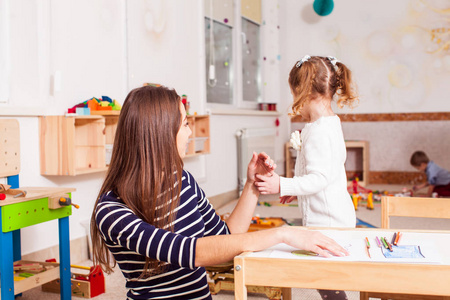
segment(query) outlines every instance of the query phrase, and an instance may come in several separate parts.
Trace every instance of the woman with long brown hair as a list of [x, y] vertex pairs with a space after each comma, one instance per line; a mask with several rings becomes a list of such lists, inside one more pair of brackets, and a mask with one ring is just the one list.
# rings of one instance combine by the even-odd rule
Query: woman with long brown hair
[[244, 251], [256, 251], [284, 242], [298, 248], [313, 251], [321, 255], [330, 256], [327, 250], [336, 255], [343, 255], [347, 252], [332, 240], [322, 234], [293, 227], [284, 227], [251, 233], [247, 232], [259, 194], [254, 184], [256, 173], [270, 175], [274, 168], [272, 160], [265, 154], [254, 154], [248, 166], [247, 182], [236, 207], [226, 222], [221, 220], [190, 173], [183, 169], [183, 159], [191, 130], [188, 125], [185, 110], [176, 91], [162, 86], [145, 86], [131, 91], [126, 98], [119, 118], [110, 166], [96, 202], [91, 220], [91, 229], [94, 254], [94, 264], [99, 264], [108, 274], [117, 262], [127, 281], [128, 299], [211, 299], [204, 266], [226, 262]]

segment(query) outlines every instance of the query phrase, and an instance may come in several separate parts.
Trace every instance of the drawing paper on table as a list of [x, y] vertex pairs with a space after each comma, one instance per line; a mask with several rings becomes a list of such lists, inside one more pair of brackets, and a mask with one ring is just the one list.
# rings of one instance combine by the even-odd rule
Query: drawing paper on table
[[421, 253], [420, 246], [414, 245], [399, 245], [401, 246], [397, 246], [393, 247], [393, 251], [392, 252], [382, 248], [383, 254], [387, 259], [393, 258], [425, 258], [423, 254]]
[[[434, 242], [425, 240], [420, 241], [414, 240], [410, 243], [420, 245], [420, 256], [406, 253], [406, 249], [401, 249], [402, 253], [395, 253], [399, 246], [394, 246], [394, 255], [387, 257], [382, 253], [386, 248], [373, 247], [367, 248], [365, 238], [366, 236], [371, 241], [375, 241], [376, 236], [381, 234], [376, 232], [369, 232], [361, 231], [356, 234], [349, 234], [344, 231], [337, 231], [325, 230], [321, 232], [333, 239], [349, 252], [349, 256], [335, 256], [328, 258], [318, 256], [296, 255], [291, 252], [299, 250], [286, 244], [279, 244], [262, 251], [251, 253], [250, 256], [257, 257], [291, 259], [325, 260], [338, 261], [358, 261], [381, 262], [425, 263], [443, 263], [438, 251]], [[369, 258], [367, 251], [371, 252]]]

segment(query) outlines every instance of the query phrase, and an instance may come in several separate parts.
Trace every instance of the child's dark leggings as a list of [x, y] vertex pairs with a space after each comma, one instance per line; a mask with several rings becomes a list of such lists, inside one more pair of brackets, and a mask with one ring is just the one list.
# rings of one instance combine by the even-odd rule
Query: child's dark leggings
[[348, 299], [346, 294], [345, 291], [327, 290], [318, 290], [318, 291], [320, 295], [323, 300], [331, 300], [329, 299], [336, 300], [346, 300]]

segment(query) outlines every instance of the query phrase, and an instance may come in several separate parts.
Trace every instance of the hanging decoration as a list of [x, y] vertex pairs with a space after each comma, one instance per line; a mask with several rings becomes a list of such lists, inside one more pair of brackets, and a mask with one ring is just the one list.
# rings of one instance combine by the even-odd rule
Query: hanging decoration
[[313, 4], [313, 8], [316, 13], [320, 16], [326, 16], [330, 14], [333, 10], [334, 6], [334, 1], [332, 0], [314, 0]]

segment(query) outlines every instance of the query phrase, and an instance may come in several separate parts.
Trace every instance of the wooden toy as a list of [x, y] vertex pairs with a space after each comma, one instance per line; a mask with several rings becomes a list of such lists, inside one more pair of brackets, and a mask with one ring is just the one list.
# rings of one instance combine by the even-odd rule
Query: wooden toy
[[[14, 300], [15, 296], [57, 278], [61, 278], [61, 299], [69, 299], [70, 293], [70, 251], [69, 228], [69, 217], [72, 213], [71, 205], [53, 210], [48, 209], [48, 197], [55, 195], [67, 194], [76, 190], [72, 188], [56, 187], [27, 187], [19, 190], [20, 156], [20, 135], [19, 124], [17, 120], [0, 119], [0, 134], [2, 142], [0, 149], [0, 177], [7, 177], [7, 185], [2, 185], [6, 199], [0, 202], [0, 213], [1, 219], [0, 244], [5, 251], [0, 251], [1, 262], [0, 267], [1, 280], [0, 299], [5, 300]], [[21, 246], [20, 229], [53, 220], [58, 220], [57, 224], [59, 233], [59, 242], [60, 264], [56, 266], [50, 263], [38, 263], [44, 267], [33, 268], [26, 265], [36, 263], [21, 260]], [[25, 265], [26, 270], [18, 270], [17, 268]], [[16, 199], [13, 195], [19, 195]]]
[[[100, 266], [96, 266], [88, 267], [83, 266], [71, 265], [71, 269], [76, 269], [87, 270], [90, 272], [88, 274], [76, 273], [72, 273], [71, 279], [72, 287], [72, 295], [75, 296], [85, 298], [91, 298], [99, 295], [105, 292], [105, 281], [103, 272]], [[61, 280], [57, 279], [42, 285], [42, 290], [46, 292], [50, 292], [59, 293], [60, 287], [60, 281]]]
[[374, 209], [373, 202], [373, 194], [372, 192], [368, 194], [367, 201], [367, 209], [373, 210]]
[[358, 210], [358, 197], [360, 197], [356, 194], [354, 194], [352, 195], [352, 199], [354, 206], [355, 210]]
[[25, 197], [27, 193], [27, 191], [26, 190], [14, 189], [10, 189], [11, 186], [9, 185], [0, 184], [0, 193], [5, 194], [13, 195], [14, 198], [21, 197]]

